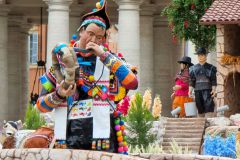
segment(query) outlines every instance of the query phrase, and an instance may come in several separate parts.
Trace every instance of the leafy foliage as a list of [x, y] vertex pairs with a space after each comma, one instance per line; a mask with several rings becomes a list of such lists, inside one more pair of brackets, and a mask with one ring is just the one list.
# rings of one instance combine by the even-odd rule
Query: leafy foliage
[[174, 138], [172, 138], [170, 143], [171, 147], [170, 153], [175, 154], [192, 154], [192, 150], [190, 150], [188, 146], [184, 146], [186, 147], [181, 146], [176, 142]]
[[142, 146], [146, 147], [154, 141], [156, 137], [148, 131], [153, 127], [153, 122], [154, 118], [146, 105], [146, 103], [143, 103], [143, 98], [141, 94], [140, 93], [136, 93], [135, 96], [135, 98], [132, 102], [131, 100], [130, 108], [128, 114], [126, 118], [127, 124], [127, 129], [129, 132], [128, 143], [133, 147], [137, 146]]
[[209, 8], [213, 1], [214, 0], [172, 0], [170, 4], [162, 10], [162, 15], [163, 15], [167, 16], [169, 22], [169, 26], [172, 32], [173, 36], [173, 39], [177, 37], [181, 39], [190, 40], [195, 44], [196, 48], [203, 47], [207, 48], [208, 49], [213, 49], [215, 45], [216, 41], [216, 26], [208, 26], [200, 25], [199, 22], [201, 18], [205, 13], [208, 8]]
[[41, 117], [39, 112], [37, 110], [33, 105], [29, 103], [25, 116], [24, 123], [24, 128], [27, 129], [31, 129], [35, 130], [44, 125], [46, 125], [46, 123], [43, 117]]

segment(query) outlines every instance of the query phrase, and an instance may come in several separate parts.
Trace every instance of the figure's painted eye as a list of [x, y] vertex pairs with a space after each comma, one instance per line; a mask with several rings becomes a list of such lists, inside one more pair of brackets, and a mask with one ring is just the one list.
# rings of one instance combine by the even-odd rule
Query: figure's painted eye
[[9, 136], [11, 136], [13, 134], [11, 133], [5, 133]]

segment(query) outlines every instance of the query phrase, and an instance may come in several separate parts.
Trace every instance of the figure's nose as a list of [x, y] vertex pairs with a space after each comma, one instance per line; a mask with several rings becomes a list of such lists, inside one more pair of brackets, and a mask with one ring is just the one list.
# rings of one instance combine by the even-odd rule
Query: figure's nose
[[96, 43], [96, 36], [92, 36], [91, 39], [92, 42]]

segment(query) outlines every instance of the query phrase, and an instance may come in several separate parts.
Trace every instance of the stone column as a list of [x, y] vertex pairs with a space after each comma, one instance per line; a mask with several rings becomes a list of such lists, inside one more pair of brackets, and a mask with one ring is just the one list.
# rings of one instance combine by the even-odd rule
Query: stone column
[[154, 75], [153, 57], [153, 14], [155, 10], [155, 6], [154, 5], [144, 4], [141, 9], [140, 16], [140, 65], [141, 63], [139, 70], [140, 68], [141, 73], [140, 75], [140, 79], [139, 92], [140, 90], [143, 94], [147, 88], [151, 88], [149, 89], [153, 90]]
[[167, 116], [171, 115], [170, 114], [172, 102], [170, 96], [172, 92], [172, 88], [174, 84], [174, 80], [175, 74], [179, 71], [180, 67], [177, 62], [177, 61], [183, 54], [183, 50], [181, 46], [182, 46], [180, 42], [173, 43], [172, 41], [172, 37], [170, 29], [168, 27], [168, 23], [166, 18], [162, 17], [159, 14], [154, 16], [154, 89], [155, 87], [154, 93], [156, 94], [160, 94], [160, 97], [162, 101], [164, 107], [162, 115]]
[[119, 7], [118, 12], [119, 10], [118, 33], [118, 51], [122, 53], [128, 62], [132, 64], [137, 66], [139, 71], [138, 76], [141, 77], [140, 64], [140, 11], [139, 7], [142, 2], [142, 0], [115, 0]]
[[78, 6], [78, 4], [73, 4], [71, 8], [70, 9], [71, 11], [70, 12], [69, 27], [69, 38], [71, 39], [73, 34], [76, 34], [78, 36], [77, 30], [80, 25], [81, 19], [81, 11], [85, 9], [84, 6]]
[[19, 117], [20, 108], [22, 107], [21, 104], [22, 95], [21, 92], [22, 92], [21, 87], [22, 83], [21, 76], [21, 62], [22, 64], [21, 57], [21, 52], [22, 47], [21, 45], [22, 41], [21, 36], [21, 27], [20, 25], [22, 21], [22, 17], [18, 16], [9, 16], [8, 37], [8, 58], [7, 56], [8, 75], [8, 120], [17, 120]]
[[72, 0], [44, 0], [48, 5], [48, 26], [47, 45], [47, 69], [51, 66], [52, 62], [51, 56], [51, 52], [55, 45], [60, 42], [67, 43], [69, 43], [69, 5], [71, 4]]
[[5, 119], [7, 119], [8, 109], [8, 72], [7, 59], [7, 55], [8, 33], [8, 13], [9, 11], [6, 6], [2, 6], [0, 5], [0, 46], [0, 91], [1, 89], [0, 96], [0, 110], [1, 108], [0, 117], [0, 122], [1, 122]]
[[21, 84], [21, 99], [20, 103], [21, 109], [19, 113], [19, 118], [23, 120], [24, 118], [26, 109], [28, 105], [28, 103], [30, 96], [28, 85], [29, 85], [29, 81], [28, 77], [29, 71], [29, 65], [28, 48], [28, 37], [29, 33], [28, 32], [31, 26], [30, 24], [24, 23], [21, 26], [21, 31], [20, 35], [21, 39], [21, 49], [20, 47], [21, 53], [20, 57], [21, 63], [20, 62]]

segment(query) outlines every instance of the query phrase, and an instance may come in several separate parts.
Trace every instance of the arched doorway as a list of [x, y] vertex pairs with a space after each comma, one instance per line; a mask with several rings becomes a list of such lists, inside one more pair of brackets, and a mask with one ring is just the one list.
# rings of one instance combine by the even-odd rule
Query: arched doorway
[[240, 79], [240, 73], [238, 72], [230, 72], [225, 79], [224, 88], [224, 100], [225, 104], [229, 105], [229, 110], [225, 112], [225, 116], [229, 117], [229, 116], [234, 114], [236, 113], [240, 113]]

